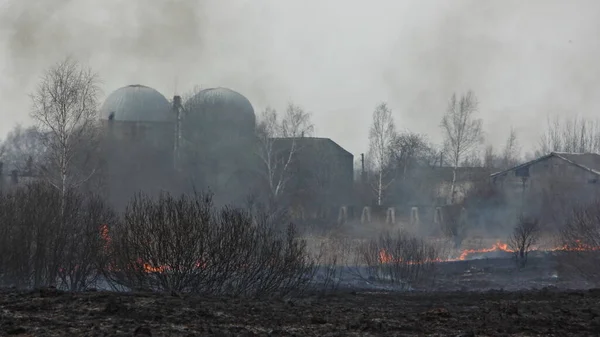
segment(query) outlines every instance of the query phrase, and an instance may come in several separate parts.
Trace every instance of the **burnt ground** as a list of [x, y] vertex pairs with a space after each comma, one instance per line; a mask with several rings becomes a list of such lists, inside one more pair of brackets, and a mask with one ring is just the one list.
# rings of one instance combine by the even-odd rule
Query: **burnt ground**
[[453, 336], [571, 336], [596, 335], [600, 330], [600, 290], [585, 290], [564, 292], [546, 289], [535, 291], [512, 292], [492, 291], [483, 293], [469, 292], [434, 293], [379, 293], [355, 292], [288, 300], [247, 300], [228, 298], [204, 298], [154, 294], [111, 293], [104, 292], [70, 293], [48, 289], [26, 292], [6, 291], [0, 292], [0, 334], [22, 336], [293, 336], [367, 336], [371, 335], [396, 336], [446, 335]]
[[279, 299], [259, 300], [228, 298], [210, 298], [177, 294], [120, 293], [96, 291], [72, 293], [49, 289], [30, 291], [0, 290], [0, 335], [31, 336], [313, 336], [419, 336], [427, 335], [448, 336], [581, 336], [600, 334], [600, 290], [558, 290], [575, 284], [558, 275], [552, 257], [542, 257], [537, 260], [533, 258], [526, 269], [517, 271], [510, 259], [483, 259], [440, 264], [432, 291], [388, 292], [372, 289], [386, 289], [391, 287], [371, 285], [352, 280], [343, 281], [338, 292], [330, 295], [309, 295], [296, 299]]

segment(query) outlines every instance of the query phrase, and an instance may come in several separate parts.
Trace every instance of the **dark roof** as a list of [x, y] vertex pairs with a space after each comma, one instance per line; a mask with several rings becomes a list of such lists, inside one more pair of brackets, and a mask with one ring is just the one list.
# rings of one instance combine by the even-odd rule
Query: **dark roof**
[[349, 156], [353, 156], [351, 153], [343, 148], [338, 144], [329, 138], [311, 137], [299, 137], [293, 138], [272, 138], [273, 142], [279, 146], [286, 147], [290, 146], [294, 140], [299, 148], [308, 148], [323, 147], [341, 154]]
[[491, 177], [499, 176], [511, 171], [537, 163], [548, 159], [554, 157], [569, 163], [570, 164], [597, 175], [600, 175], [600, 154], [594, 153], [574, 153], [552, 152], [550, 154], [543, 156], [531, 161], [527, 162], [506, 170], [492, 174]]
[[[489, 175], [489, 169], [482, 167], [457, 167], [457, 173], [456, 181], [458, 182], [473, 181], [485, 178]], [[439, 167], [435, 166], [437, 167], [423, 168], [424, 172], [423, 173], [431, 177], [431, 179], [445, 181], [452, 181], [453, 173], [453, 167]]]

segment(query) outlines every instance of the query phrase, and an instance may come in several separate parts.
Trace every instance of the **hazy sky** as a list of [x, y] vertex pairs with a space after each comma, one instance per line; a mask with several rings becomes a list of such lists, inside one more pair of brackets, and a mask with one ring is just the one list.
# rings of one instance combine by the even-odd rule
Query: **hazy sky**
[[0, 0], [0, 137], [18, 123], [30, 123], [28, 94], [45, 68], [70, 53], [99, 72], [106, 95], [121, 86], [138, 83], [154, 87], [166, 96], [188, 92], [195, 87], [227, 86], [248, 96], [258, 114], [267, 104], [281, 111], [290, 99], [312, 113], [318, 135], [331, 138], [357, 156], [366, 149], [372, 110], [379, 101], [387, 101], [393, 111], [398, 127], [429, 134], [433, 141], [441, 141], [439, 123], [450, 94], [471, 89], [478, 95], [488, 141], [500, 147], [513, 124], [525, 148], [537, 141], [548, 114], [579, 114], [585, 116], [600, 116], [600, 1], [594, 0], [413, 0], [314, 0], [216, 0], [212, 1], [190, 0]]

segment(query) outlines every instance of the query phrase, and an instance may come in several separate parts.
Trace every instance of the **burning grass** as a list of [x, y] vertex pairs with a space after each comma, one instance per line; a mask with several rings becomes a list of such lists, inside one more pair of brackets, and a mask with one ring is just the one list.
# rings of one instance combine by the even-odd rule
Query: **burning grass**
[[123, 221], [114, 226], [111, 247], [108, 251], [110, 265], [103, 273], [115, 288], [121, 288], [157, 291], [169, 291], [254, 296], [278, 293], [283, 294], [302, 290], [310, 282], [315, 262], [309, 257], [305, 242], [299, 239], [293, 226], [288, 226], [286, 231], [280, 231], [263, 216], [232, 208], [215, 209], [209, 195], [182, 196], [178, 198], [165, 194], [155, 200], [142, 195], [137, 196], [125, 213]]
[[[65, 218], [61, 221], [56, 205], [57, 196], [53, 189], [42, 185], [34, 185], [0, 195], [0, 280], [4, 286], [33, 287], [53, 285], [63, 289], [82, 290], [93, 286], [100, 277], [118, 290], [170, 291], [249, 296], [300, 293], [314, 285], [330, 289], [335, 288], [343, 272], [351, 272], [370, 282], [394, 284], [397, 290], [425, 284], [435, 276], [438, 262], [469, 260], [485, 254], [499, 253], [516, 254], [504, 241], [480, 242], [478, 246], [468, 246], [469, 240], [463, 242], [464, 249], [452, 252], [447, 250], [453, 244], [436, 238], [419, 238], [404, 231], [395, 232], [360, 240], [339, 236], [321, 238], [299, 237], [292, 225], [282, 228], [270, 222], [266, 216], [239, 209], [214, 207], [208, 194], [176, 197], [166, 194], [155, 200], [141, 194], [135, 197], [124, 214], [117, 216], [100, 199], [75, 193], [69, 195]], [[580, 214], [572, 219], [560, 245], [544, 250], [575, 253], [580, 260], [588, 261], [579, 268], [588, 273], [596, 269], [597, 254], [589, 254], [600, 250], [600, 240], [595, 237], [597, 222], [591, 215]], [[322, 280], [316, 282], [317, 269]], [[532, 251], [542, 249], [531, 244]], [[600, 273], [593, 278], [600, 279]]]

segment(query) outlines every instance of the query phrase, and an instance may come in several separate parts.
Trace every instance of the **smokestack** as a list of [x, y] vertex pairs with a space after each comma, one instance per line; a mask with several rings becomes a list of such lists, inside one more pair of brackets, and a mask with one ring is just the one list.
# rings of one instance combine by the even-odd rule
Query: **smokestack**
[[361, 173], [361, 182], [364, 183], [365, 181], [365, 168], [364, 157], [364, 153], [361, 153], [361, 166], [362, 164]]
[[172, 109], [175, 114], [175, 130], [174, 155], [174, 168], [177, 170], [179, 166], [179, 153], [180, 149], [181, 129], [181, 112], [182, 108], [181, 97], [182, 96], [176, 95], [173, 98], [173, 105]]

